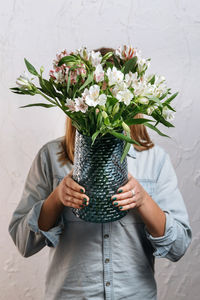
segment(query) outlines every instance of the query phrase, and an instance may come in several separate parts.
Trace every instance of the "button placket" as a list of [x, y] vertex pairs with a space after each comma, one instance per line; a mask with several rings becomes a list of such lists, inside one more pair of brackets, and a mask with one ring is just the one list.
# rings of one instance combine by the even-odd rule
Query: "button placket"
[[110, 234], [111, 228], [111, 224], [109, 223], [103, 223], [103, 257], [104, 273], [104, 277], [105, 295], [105, 299], [108, 300], [112, 300], [112, 270], [111, 266], [110, 247], [110, 242], [111, 232]]

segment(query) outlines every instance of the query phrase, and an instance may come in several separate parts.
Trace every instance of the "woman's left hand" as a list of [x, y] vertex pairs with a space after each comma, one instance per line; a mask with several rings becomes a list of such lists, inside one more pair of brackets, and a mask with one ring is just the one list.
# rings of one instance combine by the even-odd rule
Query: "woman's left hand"
[[[148, 197], [150, 197], [149, 195], [144, 189], [138, 181], [129, 173], [128, 174], [128, 183], [117, 189], [117, 194], [113, 195], [111, 198], [112, 203], [117, 207], [121, 210], [126, 210], [134, 208], [138, 208], [142, 206]], [[116, 204], [113, 203], [118, 203]]]

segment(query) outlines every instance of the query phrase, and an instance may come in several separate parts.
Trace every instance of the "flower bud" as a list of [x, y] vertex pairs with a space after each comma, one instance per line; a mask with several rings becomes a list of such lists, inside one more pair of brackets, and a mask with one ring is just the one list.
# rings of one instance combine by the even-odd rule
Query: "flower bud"
[[119, 110], [119, 103], [118, 102], [114, 105], [112, 113], [114, 116]]
[[130, 133], [130, 127], [124, 122], [122, 122], [122, 126], [125, 131]]
[[41, 66], [40, 71], [41, 75], [44, 71], [44, 67], [42, 66]]
[[107, 118], [108, 116], [108, 115], [104, 110], [102, 113], [103, 118]]

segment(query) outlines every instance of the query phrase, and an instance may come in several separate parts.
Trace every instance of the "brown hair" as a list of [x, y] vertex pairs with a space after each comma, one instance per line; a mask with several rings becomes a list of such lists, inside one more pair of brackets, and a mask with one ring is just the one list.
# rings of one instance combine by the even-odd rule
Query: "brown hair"
[[[59, 161], [64, 165], [69, 161], [73, 164], [74, 157], [74, 153], [75, 133], [76, 129], [72, 124], [72, 123], [71, 119], [67, 116], [66, 115], [65, 135], [62, 141], [61, 142], [62, 146], [62, 150], [56, 154], [59, 154]], [[140, 146], [133, 144], [133, 147], [138, 151], [142, 151], [147, 150], [155, 146], [154, 145], [154, 144], [151, 140], [147, 131], [146, 127], [142, 124], [137, 124], [139, 125], [131, 125], [129, 126], [131, 131], [131, 138], [135, 140], [140, 143], [141, 146]], [[107, 52], [113, 52], [114, 50], [113, 48], [109, 48], [104, 47], [93, 50], [96, 52], [99, 51], [103, 57]], [[144, 114], [138, 114], [133, 118], [142, 118]], [[108, 59], [108, 61], [113, 62], [112, 57]]]

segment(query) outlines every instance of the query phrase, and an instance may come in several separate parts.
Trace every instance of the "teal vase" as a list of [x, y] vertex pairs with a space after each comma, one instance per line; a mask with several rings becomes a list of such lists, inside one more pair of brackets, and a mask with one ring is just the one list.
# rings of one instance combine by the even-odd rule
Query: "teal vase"
[[72, 178], [78, 183], [84, 187], [86, 195], [89, 197], [89, 204], [83, 208], [80, 209], [72, 208], [72, 212], [79, 218], [87, 222], [102, 223], [115, 221], [125, 216], [128, 211], [120, 211], [120, 209], [112, 204], [111, 196], [117, 193], [117, 189], [128, 182], [128, 177], [127, 158], [125, 158], [121, 164], [120, 160], [123, 152], [125, 142], [117, 138], [110, 134], [106, 134], [101, 137], [97, 137], [93, 145], [91, 137], [86, 136], [82, 134], [76, 129], [75, 139], [74, 162], [74, 166]]

